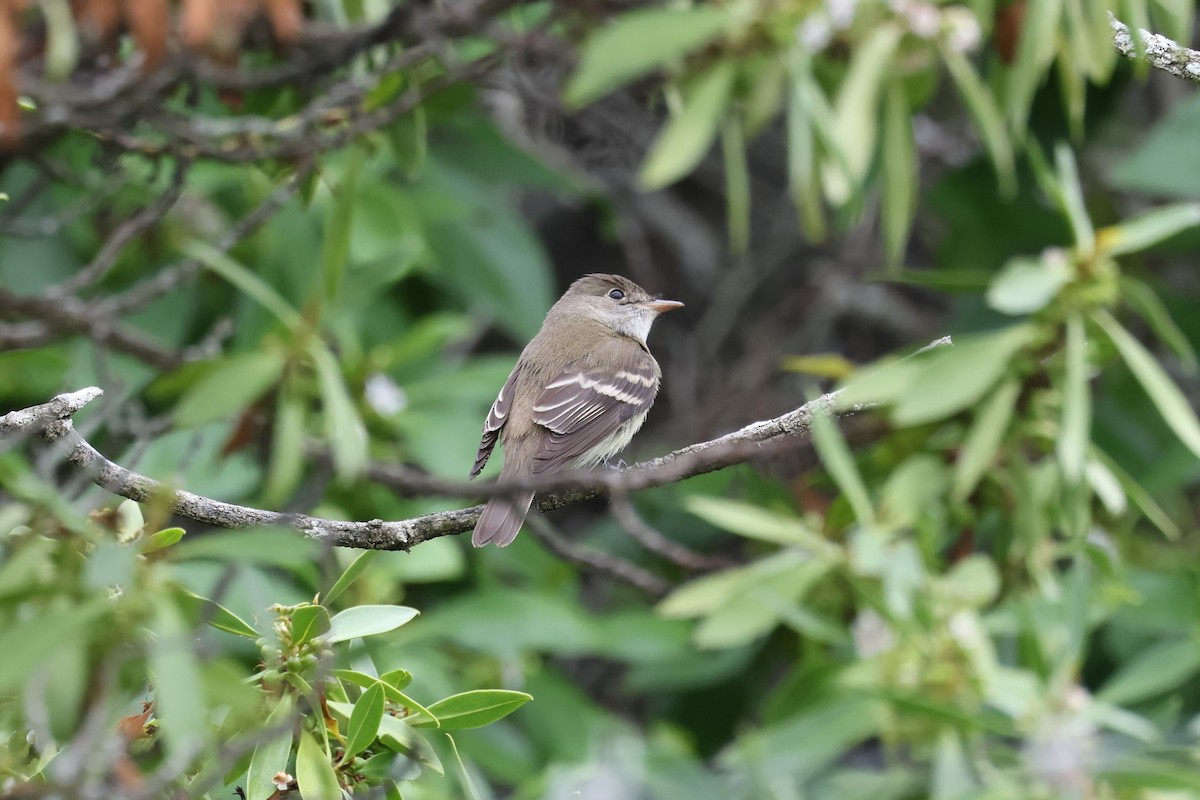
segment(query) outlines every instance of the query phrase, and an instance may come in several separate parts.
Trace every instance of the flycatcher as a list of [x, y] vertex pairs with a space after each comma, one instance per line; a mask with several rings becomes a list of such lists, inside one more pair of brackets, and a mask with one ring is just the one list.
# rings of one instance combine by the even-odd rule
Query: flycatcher
[[[681, 302], [656, 299], [630, 280], [618, 275], [590, 274], [575, 281], [549, 311], [538, 334], [526, 346], [488, 414], [470, 478], [482, 471], [499, 439], [505, 454], [500, 480], [587, 468], [608, 460], [624, 448], [643, 423], [657, 393], [662, 372], [645, 341], [657, 315], [682, 306]], [[502, 548], [515, 540], [535, 495], [530, 491], [507, 497], [495, 497], [487, 503], [473, 533], [472, 542], [477, 548], [491, 541]]]

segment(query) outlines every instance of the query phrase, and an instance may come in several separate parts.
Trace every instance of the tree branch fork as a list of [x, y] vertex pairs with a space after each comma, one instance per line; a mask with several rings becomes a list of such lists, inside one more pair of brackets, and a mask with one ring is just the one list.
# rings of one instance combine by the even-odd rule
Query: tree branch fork
[[[326, 544], [339, 547], [405, 551], [425, 541], [472, 530], [483, 506], [443, 511], [403, 520], [344, 521], [260, 509], [219, 501], [179, 489], [119, 465], [101, 454], [74, 428], [72, 416], [104, 393], [95, 386], [56, 396], [49, 402], [0, 415], [0, 442], [37, 437], [56, 449], [57, 457], [97, 485], [118, 496], [140, 502], [159, 502], [179, 517], [219, 527], [234, 528], [269, 526], [289, 527]], [[810, 430], [814, 417], [820, 414], [839, 416], [861, 410], [860, 406], [844, 407], [837, 403], [837, 391], [821, 395], [780, 416], [753, 423], [718, 438], [686, 446], [661, 457], [640, 462], [621, 470], [578, 471], [530, 479], [478, 484], [444, 480], [381, 467], [373, 478], [416, 495], [472, 498], [503, 496], [530, 489], [540, 491], [537, 506], [544, 512], [601, 495], [621, 502], [632, 492], [670, 484], [793, 448]], [[924, 349], [951, 344], [947, 336]]]

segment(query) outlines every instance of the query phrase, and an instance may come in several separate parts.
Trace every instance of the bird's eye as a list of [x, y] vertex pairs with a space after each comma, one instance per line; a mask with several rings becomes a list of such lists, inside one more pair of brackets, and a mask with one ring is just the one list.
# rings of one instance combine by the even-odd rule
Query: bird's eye
[[622, 290], [618, 289], [612, 289], [608, 294], [609, 297], [615, 300], [620, 300], [624, 298], [625, 294]]

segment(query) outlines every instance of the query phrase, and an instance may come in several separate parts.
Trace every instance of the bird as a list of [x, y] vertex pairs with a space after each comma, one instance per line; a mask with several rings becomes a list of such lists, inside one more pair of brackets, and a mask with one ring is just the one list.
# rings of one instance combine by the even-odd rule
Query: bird
[[[643, 424], [657, 394], [662, 372], [645, 341], [658, 315], [683, 306], [679, 301], [658, 299], [624, 276], [596, 273], [577, 278], [548, 312], [539, 331], [523, 350], [486, 417], [470, 478], [478, 477], [499, 441], [504, 453], [500, 480], [534, 477], [567, 470], [586, 469], [604, 463], [621, 451]], [[514, 541], [529, 511], [535, 492], [524, 491], [489, 499], [472, 533], [472, 544], [479, 548], [490, 542], [502, 548]]]

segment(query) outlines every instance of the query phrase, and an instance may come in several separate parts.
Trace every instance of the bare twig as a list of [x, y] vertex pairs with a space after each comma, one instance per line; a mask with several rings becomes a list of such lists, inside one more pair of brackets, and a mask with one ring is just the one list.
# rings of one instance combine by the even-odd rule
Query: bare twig
[[1174, 76], [1195, 82], [1200, 82], [1200, 52], [1183, 46], [1164, 36], [1140, 29], [1137, 32], [1142, 47], [1140, 51], [1129, 28], [1109, 13], [1110, 25], [1114, 33], [1114, 45], [1121, 54], [1128, 58], [1144, 57], [1151, 66]]
[[[180, 286], [203, 268], [203, 263], [197, 259], [189, 258], [119, 294], [97, 303], [95, 309], [97, 315], [105, 317], [118, 317], [145, 306], [154, 300]], [[310, 161], [298, 168], [256, 208], [232, 225], [227, 233], [215, 243], [217, 252], [226, 252], [252, 233], [285, 205], [314, 169], [314, 164]]]
[[700, 554], [673, 541], [643, 520], [625, 494], [615, 492], [610, 499], [610, 508], [617, 523], [636, 541], [646, 549], [686, 569], [694, 571], [708, 571], [729, 566], [733, 563], [725, 559]]
[[671, 588], [669, 583], [650, 572], [622, 558], [570, 542], [558, 534], [547, 520], [541, 517], [533, 517], [528, 520], [529, 528], [538, 540], [549, 550], [560, 558], [583, 566], [591, 570], [607, 575], [657, 597], [664, 596]]
[[190, 163], [184, 159], [176, 163], [168, 188], [156, 198], [154, 202], [144, 207], [117, 227], [103, 244], [94, 258], [74, 275], [52, 290], [51, 296], [65, 296], [100, 280], [116, 261], [127, 244], [160, 221], [168, 212], [182, 194], [184, 182]]

